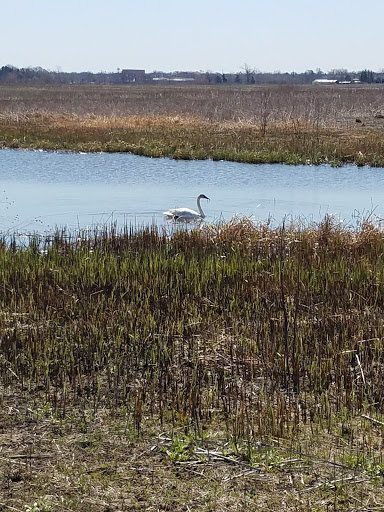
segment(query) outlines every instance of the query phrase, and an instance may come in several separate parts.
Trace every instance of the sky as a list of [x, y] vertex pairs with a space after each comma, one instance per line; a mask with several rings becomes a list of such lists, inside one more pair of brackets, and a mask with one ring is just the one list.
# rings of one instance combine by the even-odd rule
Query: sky
[[9, 64], [19, 67], [40, 67], [51, 70], [72, 71], [112, 72], [124, 68], [144, 69], [148, 72], [156, 71], [197, 71], [236, 72], [243, 70], [245, 66], [265, 72], [301, 72], [320, 68], [324, 71], [342, 68], [354, 71], [368, 68], [377, 71], [384, 69], [384, 0], [156, 0], [0, 0], [1, 12], [0, 47], [0, 66]]

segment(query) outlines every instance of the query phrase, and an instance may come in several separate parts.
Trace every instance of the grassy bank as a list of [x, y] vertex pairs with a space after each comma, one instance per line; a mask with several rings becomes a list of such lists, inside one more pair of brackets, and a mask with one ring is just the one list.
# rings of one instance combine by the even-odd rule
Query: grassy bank
[[368, 223], [358, 233], [342, 230], [327, 220], [312, 229], [272, 229], [243, 221], [170, 236], [153, 228], [137, 233], [115, 234], [112, 228], [91, 238], [71, 240], [60, 234], [46, 247], [33, 244], [27, 249], [5, 244], [0, 248], [0, 265], [3, 278], [0, 289], [1, 379], [1, 465], [0, 506], [5, 510], [69, 510], [73, 511], [154, 510], [379, 510], [384, 500], [383, 484], [384, 464], [382, 455], [383, 373], [384, 235]]
[[216, 159], [255, 163], [279, 162], [292, 164], [307, 163], [317, 164], [327, 162], [336, 165], [353, 162], [362, 165], [384, 166], [384, 89], [377, 87], [267, 87], [183, 87], [161, 86], [123, 87], [115, 86], [30, 87], [2, 86], [0, 90], [0, 146], [13, 148], [60, 149], [75, 151], [125, 151], [147, 156], [187, 159]]

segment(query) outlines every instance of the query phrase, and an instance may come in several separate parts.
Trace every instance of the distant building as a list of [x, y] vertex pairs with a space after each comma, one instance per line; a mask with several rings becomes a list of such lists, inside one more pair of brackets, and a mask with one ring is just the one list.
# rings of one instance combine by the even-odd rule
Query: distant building
[[316, 79], [311, 82], [315, 85], [327, 85], [338, 84], [339, 82], [338, 80], [326, 79]]
[[122, 69], [121, 72], [122, 78], [122, 82], [125, 83], [144, 83], [146, 79], [146, 75], [145, 70], [131, 69]]
[[161, 82], [161, 81], [166, 82], [194, 82], [195, 80], [195, 78], [182, 77], [180, 78], [176, 77], [172, 78], [166, 77], [155, 77], [151, 80]]
[[346, 80], [340, 81], [341, 80], [327, 79], [315, 79], [312, 83], [315, 85], [330, 85], [337, 84], [342, 85], [357, 84], [361, 83], [359, 79]]

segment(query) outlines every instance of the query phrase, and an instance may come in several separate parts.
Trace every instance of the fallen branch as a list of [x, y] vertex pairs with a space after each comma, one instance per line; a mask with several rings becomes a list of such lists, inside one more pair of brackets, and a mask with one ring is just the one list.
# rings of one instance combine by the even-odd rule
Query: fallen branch
[[362, 416], [361, 414], [361, 417], [369, 420], [374, 423], [383, 427], [384, 427], [384, 422], [382, 422], [371, 417], [367, 415], [363, 414]]
[[366, 479], [356, 480], [355, 476], [345, 478], [337, 479], [328, 482], [324, 482], [312, 487], [303, 490], [302, 492], [311, 492], [325, 486], [329, 486], [332, 488], [337, 483], [341, 483], [339, 482], [346, 483], [362, 483], [368, 481], [370, 481], [370, 479]]
[[196, 448], [198, 449], [194, 451], [195, 455], [203, 455], [214, 460], [221, 460], [228, 463], [235, 465], [239, 465], [246, 468], [251, 471], [260, 471], [260, 468], [256, 468], [248, 464], [229, 457], [223, 455], [218, 452], [210, 451], [200, 448]]

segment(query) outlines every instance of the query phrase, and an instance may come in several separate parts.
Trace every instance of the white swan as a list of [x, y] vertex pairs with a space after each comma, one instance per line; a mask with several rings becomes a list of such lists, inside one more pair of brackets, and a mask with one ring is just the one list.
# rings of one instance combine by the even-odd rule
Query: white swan
[[197, 204], [198, 212], [188, 208], [181, 208], [171, 209], [167, 211], [163, 212], [163, 213], [167, 218], [169, 220], [181, 222], [189, 222], [204, 219], [205, 215], [201, 207], [200, 202], [201, 199], [205, 199], [209, 200], [209, 198], [203, 194], [200, 194], [197, 198]]

